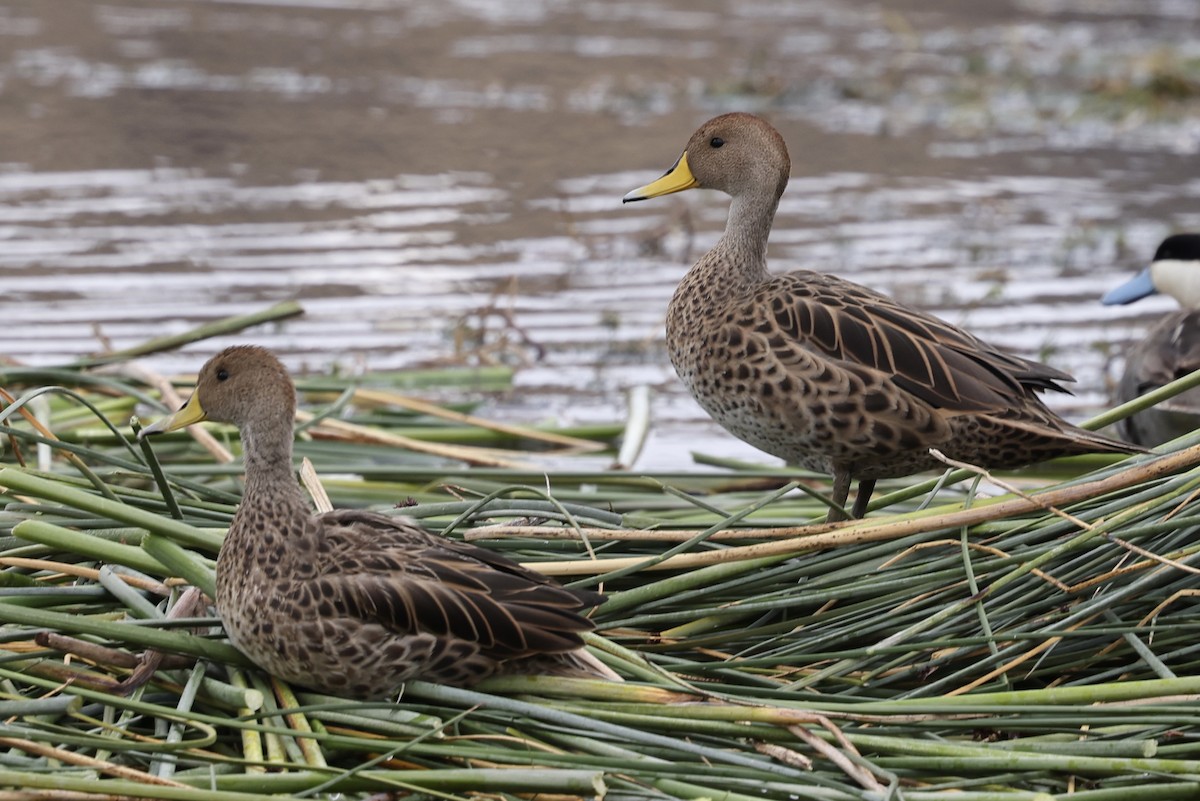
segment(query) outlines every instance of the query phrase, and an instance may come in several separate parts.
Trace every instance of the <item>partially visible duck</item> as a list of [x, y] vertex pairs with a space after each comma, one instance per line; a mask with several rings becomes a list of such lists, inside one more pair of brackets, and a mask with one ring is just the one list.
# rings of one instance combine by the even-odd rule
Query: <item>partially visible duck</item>
[[1066, 391], [1057, 383], [1072, 378], [1057, 369], [1001, 351], [956, 327], [857, 284], [810, 270], [771, 275], [766, 264], [767, 240], [780, 198], [788, 182], [791, 161], [783, 139], [766, 120], [737, 112], [710, 119], [693, 134], [678, 161], [660, 178], [625, 195], [626, 203], [699, 187], [719, 190], [733, 197], [726, 228], [718, 243], [692, 267], [676, 289], [667, 311], [667, 345], [675, 370], [703, 408], [735, 436], [794, 465], [833, 474], [831, 521], [842, 518], [852, 478], [859, 481], [852, 517], [862, 517], [877, 479], [899, 477], [944, 466], [928, 453], [935, 447], [951, 458], [990, 468], [1011, 468], [1062, 455], [1092, 452], [1131, 453], [1139, 449], [1073, 426], [1048, 409], [1037, 395], [1044, 390]]
[[[1171, 235], [1160, 244], [1149, 266], [1125, 283], [1108, 292], [1101, 301], [1106, 305], [1127, 304], [1147, 296], [1161, 292], [1175, 298], [1182, 308], [1158, 321], [1126, 354], [1125, 368], [1117, 389], [1118, 401], [1127, 402], [1200, 368], [1200, 233]], [[1200, 387], [1186, 392], [1123, 420], [1120, 424], [1121, 435], [1132, 442], [1147, 446], [1154, 446], [1191, 432], [1200, 427]]]
[[441, 538], [408, 523], [362, 510], [339, 510], [314, 515], [294, 476], [292, 459], [295, 388], [283, 365], [267, 349], [238, 345], [215, 355], [200, 371], [195, 392], [181, 410], [143, 430], [143, 436], [210, 420], [232, 423], [241, 430], [245, 467], [245, 492], [217, 559], [217, 607], [230, 640], [261, 668], [285, 680], [329, 694], [358, 698], [383, 698], [395, 693], [406, 680], [417, 679], [466, 686], [493, 674], [548, 672], [606, 676], [602, 665], [581, 653], [581, 634], [594, 628], [580, 612], [604, 600], [598, 593], [569, 589], [490, 550]]

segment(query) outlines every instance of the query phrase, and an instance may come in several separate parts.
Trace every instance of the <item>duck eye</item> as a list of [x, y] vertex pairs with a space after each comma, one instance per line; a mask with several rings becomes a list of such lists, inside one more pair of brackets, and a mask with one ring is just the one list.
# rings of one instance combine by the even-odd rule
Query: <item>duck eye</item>
[[217, 371], [216, 376], [218, 381], [224, 381], [228, 379], [229, 375], [228, 371], [224, 368], [222, 368]]
[[718, 148], [722, 147], [725, 142], [721, 137], [713, 137], [710, 141], [710, 146], [713, 148]]

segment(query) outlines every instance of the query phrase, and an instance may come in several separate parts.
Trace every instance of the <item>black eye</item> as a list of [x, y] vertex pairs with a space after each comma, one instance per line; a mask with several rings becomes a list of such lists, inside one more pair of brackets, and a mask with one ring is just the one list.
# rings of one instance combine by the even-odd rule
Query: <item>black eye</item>
[[721, 137], [713, 137], [710, 141], [710, 146], [713, 148], [718, 148], [722, 147], [725, 142]]
[[216, 376], [218, 381], [223, 381], [227, 380], [229, 376], [228, 371], [224, 368], [222, 368], [217, 371]]

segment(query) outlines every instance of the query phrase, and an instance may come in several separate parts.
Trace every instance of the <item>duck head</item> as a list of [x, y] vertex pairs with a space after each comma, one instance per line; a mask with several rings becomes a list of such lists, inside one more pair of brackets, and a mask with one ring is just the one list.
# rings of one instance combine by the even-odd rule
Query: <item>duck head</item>
[[1109, 291], [1101, 300], [1104, 305], [1128, 304], [1141, 298], [1160, 292], [1174, 297], [1182, 307], [1189, 309], [1200, 309], [1200, 234], [1188, 233], [1170, 236], [1160, 244], [1149, 266], [1125, 283]]
[[139, 439], [152, 434], [173, 431], [207, 420], [231, 423], [243, 429], [261, 419], [291, 421], [295, 412], [295, 388], [286, 370], [270, 351], [258, 346], [234, 346], [221, 351], [201, 368], [194, 393], [180, 410], [143, 429], [139, 434]]
[[625, 195], [622, 202], [643, 200], [693, 188], [717, 189], [735, 197], [759, 191], [764, 187], [773, 188], [776, 199], [784, 191], [790, 170], [790, 158], [782, 136], [765, 120], [747, 113], [730, 113], [710, 119], [692, 134], [683, 153], [672, 167], [660, 178]]

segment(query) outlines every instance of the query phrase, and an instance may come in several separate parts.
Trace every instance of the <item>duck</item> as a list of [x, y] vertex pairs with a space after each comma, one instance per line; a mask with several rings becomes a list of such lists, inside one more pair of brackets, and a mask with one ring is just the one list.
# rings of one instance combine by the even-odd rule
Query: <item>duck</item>
[[[1117, 400], [1123, 404], [1200, 368], [1200, 233], [1183, 233], [1169, 236], [1160, 243], [1149, 265], [1129, 280], [1102, 296], [1103, 305], [1125, 305], [1159, 292], [1169, 295], [1179, 302], [1181, 309], [1162, 318], [1126, 354], [1124, 370], [1116, 389]], [[1121, 435], [1130, 442], [1152, 447], [1200, 429], [1200, 392], [1199, 388], [1190, 390], [1124, 419], [1118, 426]]]
[[491, 550], [437, 536], [407, 521], [364, 510], [342, 509], [314, 514], [293, 472], [293, 423], [296, 407], [296, 389], [285, 367], [271, 351], [251, 344], [224, 349], [203, 364], [193, 393], [180, 410], [141, 430], [139, 438], [175, 430], [207, 420], [234, 424], [241, 433], [245, 474], [244, 493], [219, 552], [216, 567], [216, 608], [231, 642], [262, 669], [283, 680], [329, 695], [359, 699], [391, 698], [410, 679], [467, 687], [491, 675], [548, 673], [611, 678], [609, 670], [584, 650], [582, 635], [595, 627], [581, 612], [604, 601], [602, 594], [566, 587]]
[[[990, 469], [1009, 469], [1060, 456], [1094, 452], [1130, 455], [1143, 449], [1075, 426], [1051, 411], [1038, 395], [1045, 391], [1068, 392], [1060, 383], [1073, 380], [1067, 372], [997, 349], [964, 330], [861, 285], [809, 269], [773, 274], [767, 268], [767, 243], [776, 211], [789, 179], [791, 161], [783, 136], [762, 117], [736, 112], [711, 118], [691, 135], [682, 154], [663, 176], [624, 195], [626, 204], [696, 188], [715, 189], [732, 197], [726, 227], [716, 244], [691, 267], [676, 288], [666, 313], [666, 346], [675, 371], [701, 407], [732, 435], [792, 465], [833, 476], [828, 522], [864, 517], [876, 481], [946, 466], [929, 451], [934, 448], [951, 459]], [[858, 491], [848, 516], [845, 507], [852, 481], [858, 481]]]

